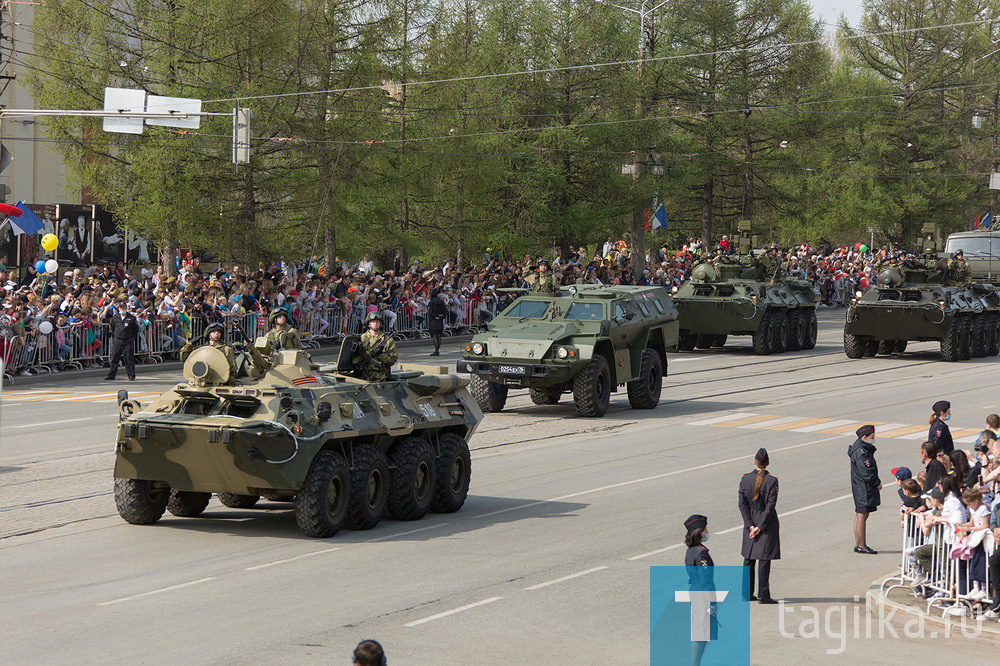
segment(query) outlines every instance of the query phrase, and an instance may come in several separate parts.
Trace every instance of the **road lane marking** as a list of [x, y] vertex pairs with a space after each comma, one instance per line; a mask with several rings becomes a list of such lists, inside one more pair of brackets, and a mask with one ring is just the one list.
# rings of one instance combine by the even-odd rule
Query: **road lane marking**
[[[802, 507], [777, 514], [779, 518], [814, 509], [849, 498], [853, 497], [852, 493]], [[678, 549], [684, 547], [685, 543], [679, 543], [635, 556], [627, 558], [628, 561], [636, 561], [648, 557], [672, 550]], [[715, 532], [714, 535], [723, 535], [744, 529], [743, 524], [738, 526]]]
[[609, 568], [606, 566], [600, 566], [594, 568], [572, 574], [555, 579], [525, 588], [526, 591], [530, 591], [539, 589], [590, 574], [599, 571]]
[[911, 426], [900, 428], [885, 432], [879, 432], [877, 436], [884, 438], [904, 438], [905, 436], [920, 432], [924, 432], [928, 429], [926, 425], [920, 425], [918, 426]]
[[418, 620], [405, 624], [404, 627], [413, 627], [445, 617], [468, 610], [494, 602], [502, 599], [504, 597], [496, 596], [476, 602]]
[[768, 430], [781, 431], [813, 425], [828, 422], [830, 419], [822, 418], [809, 418], [807, 419], [800, 419], [793, 422], [771, 427], [767, 427]]
[[13, 429], [28, 428], [35, 428], [43, 426], [61, 424], [82, 421], [91, 420], [95, 417], [84, 417], [78, 418], [55, 421], [46, 421], [39, 423], [18, 426], [14, 426]]
[[370, 543], [383, 541], [429, 530], [448, 525], [448, 523], [441, 523], [433, 525], [415, 529], [400, 533], [396, 533], [366, 540]]
[[737, 412], [725, 416], [702, 420], [697, 421], [686, 424], [687, 425], [702, 426], [713, 425], [746, 417], [754, 416], [757, 414], [751, 413], [741, 413]]
[[736, 426], [737, 427], [743, 429], [759, 429], [770, 428], [774, 426], [779, 426], [796, 422], [801, 423], [802, 418], [797, 416], [786, 416], [749, 424]]
[[184, 588], [211, 581], [217, 579], [214, 577], [209, 577], [163, 588], [147, 592], [138, 594], [105, 602], [98, 603], [97, 606], [106, 606], [128, 601], [165, 592]]
[[729, 428], [742, 426], [752, 424], [759, 422], [768, 421], [778, 418], [778, 415], [770, 414], [766, 414], [764, 415], [756, 415], [747, 417], [733, 421], [729, 421], [717, 424], [717, 427]]
[[977, 441], [981, 430], [972, 428], [965, 428], [957, 431], [953, 433], [953, 442], [968, 443]]
[[[851, 421], [847, 424], [836, 427], [825, 428], [819, 431], [821, 434], [845, 434], [854, 431], [867, 423], [864, 422], [855, 421]], [[868, 424], [876, 426], [880, 426], [881, 422], [870, 421]]]
[[844, 425], [854, 423], [854, 420], [824, 420], [824, 422], [813, 425], [792, 429], [792, 432], [810, 433], [819, 431], [829, 427], [834, 427], [840, 425]]
[[295, 561], [322, 554], [339, 550], [343, 547], [334, 547], [300, 555], [293, 557], [244, 568], [244, 571], [253, 571], [277, 565]]

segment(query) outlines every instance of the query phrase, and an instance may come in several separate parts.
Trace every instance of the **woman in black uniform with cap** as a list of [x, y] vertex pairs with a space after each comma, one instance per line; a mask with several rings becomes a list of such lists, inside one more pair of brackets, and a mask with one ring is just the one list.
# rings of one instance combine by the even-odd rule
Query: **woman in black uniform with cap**
[[[708, 540], [707, 516], [696, 514], [689, 517], [684, 523], [687, 533], [685, 539], [686, 551], [684, 563], [687, 570], [692, 607], [691, 623], [692, 651], [692, 664], [699, 664], [710, 639], [717, 634], [717, 622], [714, 608], [706, 597], [696, 598], [702, 593], [714, 590], [714, 563], [704, 542]], [[694, 640], [695, 636], [704, 637], [704, 640]], [[700, 607], [705, 612], [697, 612], [696, 607]]]
[[946, 422], [951, 419], [950, 402], [942, 400], [935, 403], [932, 407], [933, 412], [929, 419], [929, 425], [928, 440], [935, 445], [936, 453], [939, 454], [943, 453], [950, 454], [954, 449], [954, 444], [950, 430]]
[[875, 437], [875, 425], [864, 425], [856, 431], [857, 439], [849, 448], [848, 452], [851, 462], [851, 477], [852, 493], [855, 506], [854, 534], [856, 543], [853, 552], [863, 554], [877, 554], [877, 552], [868, 546], [866, 540], [866, 525], [869, 514], [875, 511], [880, 503], [880, 492], [882, 488], [874, 455], [876, 450], [873, 444]]
[[[747, 601], [757, 600], [762, 604], [778, 603], [771, 597], [769, 582], [771, 560], [780, 559], [779, 521], [776, 510], [778, 491], [778, 479], [765, 470], [769, 464], [769, 457], [766, 449], [760, 448], [755, 456], [755, 470], [743, 475], [740, 481], [738, 500], [739, 508], [744, 520], [744, 526], [741, 552], [744, 558], [743, 599]], [[754, 596], [754, 565], [756, 561], [758, 577], [757, 596]]]

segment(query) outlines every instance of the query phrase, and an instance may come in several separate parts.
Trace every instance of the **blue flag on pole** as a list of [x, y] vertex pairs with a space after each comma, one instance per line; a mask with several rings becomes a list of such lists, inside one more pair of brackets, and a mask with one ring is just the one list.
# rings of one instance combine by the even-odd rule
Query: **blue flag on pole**
[[8, 218], [15, 235], [20, 234], [36, 234], [45, 227], [42, 222], [23, 202], [19, 201], [15, 207], [21, 210], [22, 214], [18, 217], [12, 217]]
[[663, 229], [667, 228], [668, 222], [664, 204], [661, 203], [657, 208], [654, 214], [652, 226], [653, 229]]
[[981, 227], [987, 229], [991, 228], [992, 220], [990, 211], [988, 212], [981, 218]]

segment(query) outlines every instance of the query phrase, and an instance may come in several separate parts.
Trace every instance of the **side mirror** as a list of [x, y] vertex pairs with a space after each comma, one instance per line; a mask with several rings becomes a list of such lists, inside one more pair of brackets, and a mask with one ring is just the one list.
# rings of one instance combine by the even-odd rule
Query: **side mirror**
[[624, 318], [627, 320], [631, 320], [635, 317], [634, 312], [628, 311], [626, 312], [625, 313]]
[[117, 396], [117, 404], [120, 405], [125, 401], [128, 400], [128, 391], [123, 389], [118, 391]]
[[323, 401], [325, 402], [320, 402], [317, 406], [317, 418], [320, 422], [324, 422], [330, 419], [332, 414], [332, 408], [331, 403]]

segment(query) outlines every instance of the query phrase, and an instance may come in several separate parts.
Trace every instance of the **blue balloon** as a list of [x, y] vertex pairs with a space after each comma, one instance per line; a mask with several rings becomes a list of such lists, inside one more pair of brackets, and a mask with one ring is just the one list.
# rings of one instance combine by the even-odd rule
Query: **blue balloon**
[[35, 268], [38, 273], [44, 273], [46, 272], [45, 261], [39, 260], [41, 261], [36, 262], [35, 267]]

